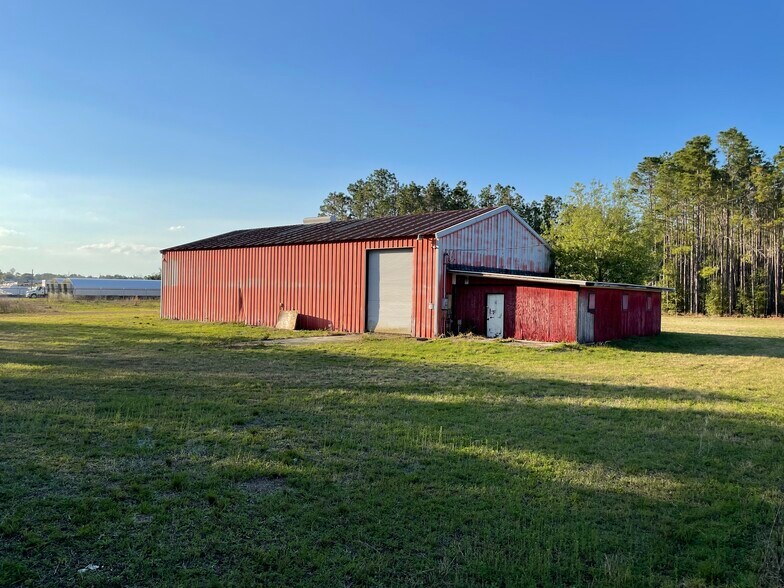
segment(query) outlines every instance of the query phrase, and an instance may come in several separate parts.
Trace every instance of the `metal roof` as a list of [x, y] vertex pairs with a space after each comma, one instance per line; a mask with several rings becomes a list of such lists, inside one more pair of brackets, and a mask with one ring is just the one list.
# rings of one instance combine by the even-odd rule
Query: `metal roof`
[[633, 284], [590, 281], [556, 278], [549, 277], [480, 271], [464, 270], [453, 270], [448, 268], [449, 272], [456, 275], [469, 276], [474, 276], [515, 281], [541, 283], [547, 285], [563, 285], [579, 287], [585, 287], [615, 289], [622, 289], [664, 292], [674, 292], [675, 290], [671, 288]]
[[74, 288], [115, 290], [124, 289], [132, 289], [136, 290], [140, 289], [160, 291], [161, 285], [161, 280], [133, 279], [107, 279], [85, 278], [67, 278]]
[[478, 208], [465, 210], [444, 211], [420, 214], [340, 221], [315, 224], [302, 224], [239, 230], [164, 249], [160, 252], [183, 250], [203, 250], [282, 245], [386, 239], [434, 235], [439, 231], [494, 210], [493, 208]]

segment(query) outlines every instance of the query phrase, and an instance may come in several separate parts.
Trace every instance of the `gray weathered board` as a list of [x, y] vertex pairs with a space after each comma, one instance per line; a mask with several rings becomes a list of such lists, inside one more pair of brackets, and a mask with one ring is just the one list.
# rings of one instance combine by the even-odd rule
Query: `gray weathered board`
[[290, 330], [295, 330], [297, 321], [298, 314], [298, 310], [281, 310], [278, 316], [276, 326], [277, 329]]

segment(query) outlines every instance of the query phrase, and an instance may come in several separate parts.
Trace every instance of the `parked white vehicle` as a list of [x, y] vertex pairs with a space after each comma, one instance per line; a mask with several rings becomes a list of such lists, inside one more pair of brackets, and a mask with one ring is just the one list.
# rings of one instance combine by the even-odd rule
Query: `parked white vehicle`
[[33, 298], [44, 297], [47, 295], [46, 288], [42, 286], [38, 286], [20, 285], [16, 283], [5, 284], [0, 285], [0, 296]]

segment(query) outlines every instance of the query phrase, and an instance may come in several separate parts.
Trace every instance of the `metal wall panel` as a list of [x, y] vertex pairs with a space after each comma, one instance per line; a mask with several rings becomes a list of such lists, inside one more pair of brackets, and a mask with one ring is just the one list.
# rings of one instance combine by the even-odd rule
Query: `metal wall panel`
[[553, 342], [575, 342], [577, 338], [577, 303], [578, 293], [576, 289], [563, 286], [527, 286], [517, 286], [516, 325], [515, 337], [520, 339]]
[[444, 263], [549, 274], [551, 270], [551, 252], [526, 226], [522, 224], [508, 211], [503, 211], [488, 218], [476, 222], [440, 238], [437, 244], [444, 257]]
[[[594, 315], [594, 341], [599, 342], [635, 336], [646, 336], [659, 334], [661, 330], [661, 293], [655, 292], [599, 288], [586, 288], [585, 292], [592, 292], [596, 294], [596, 309]], [[622, 300], [624, 295], [628, 295], [628, 309], [623, 311]], [[650, 295], [651, 301], [651, 310], [647, 310], [647, 300]]]
[[433, 337], [435, 255], [432, 239], [407, 238], [365, 241], [192, 251], [168, 251], [164, 254], [161, 313], [164, 318], [201, 321], [240, 322], [255, 325], [275, 325], [280, 308], [299, 310], [300, 316], [299, 327], [307, 329], [331, 329], [349, 332], [363, 332], [365, 328], [366, 272], [367, 250], [409, 248], [413, 250], [413, 291], [412, 305], [414, 320], [413, 336]]

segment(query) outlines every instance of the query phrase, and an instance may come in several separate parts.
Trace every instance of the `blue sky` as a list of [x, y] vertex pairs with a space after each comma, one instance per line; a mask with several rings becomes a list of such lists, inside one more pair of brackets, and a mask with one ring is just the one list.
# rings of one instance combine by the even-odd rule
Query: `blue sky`
[[0, 269], [85, 273], [149, 273], [159, 266], [158, 248], [236, 228], [292, 223], [314, 214], [325, 195], [381, 166], [394, 171], [401, 180], [466, 180], [475, 192], [488, 183], [510, 183], [528, 198], [565, 193], [574, 182], [626, 176], [643, 156], [676, 149], [688, 138], [736, 126], [770, 154], [784, 142], [784, 4], [777, 2], [582, 2], [277, 2], [273, 3], [133, 2], [0, 2]]

